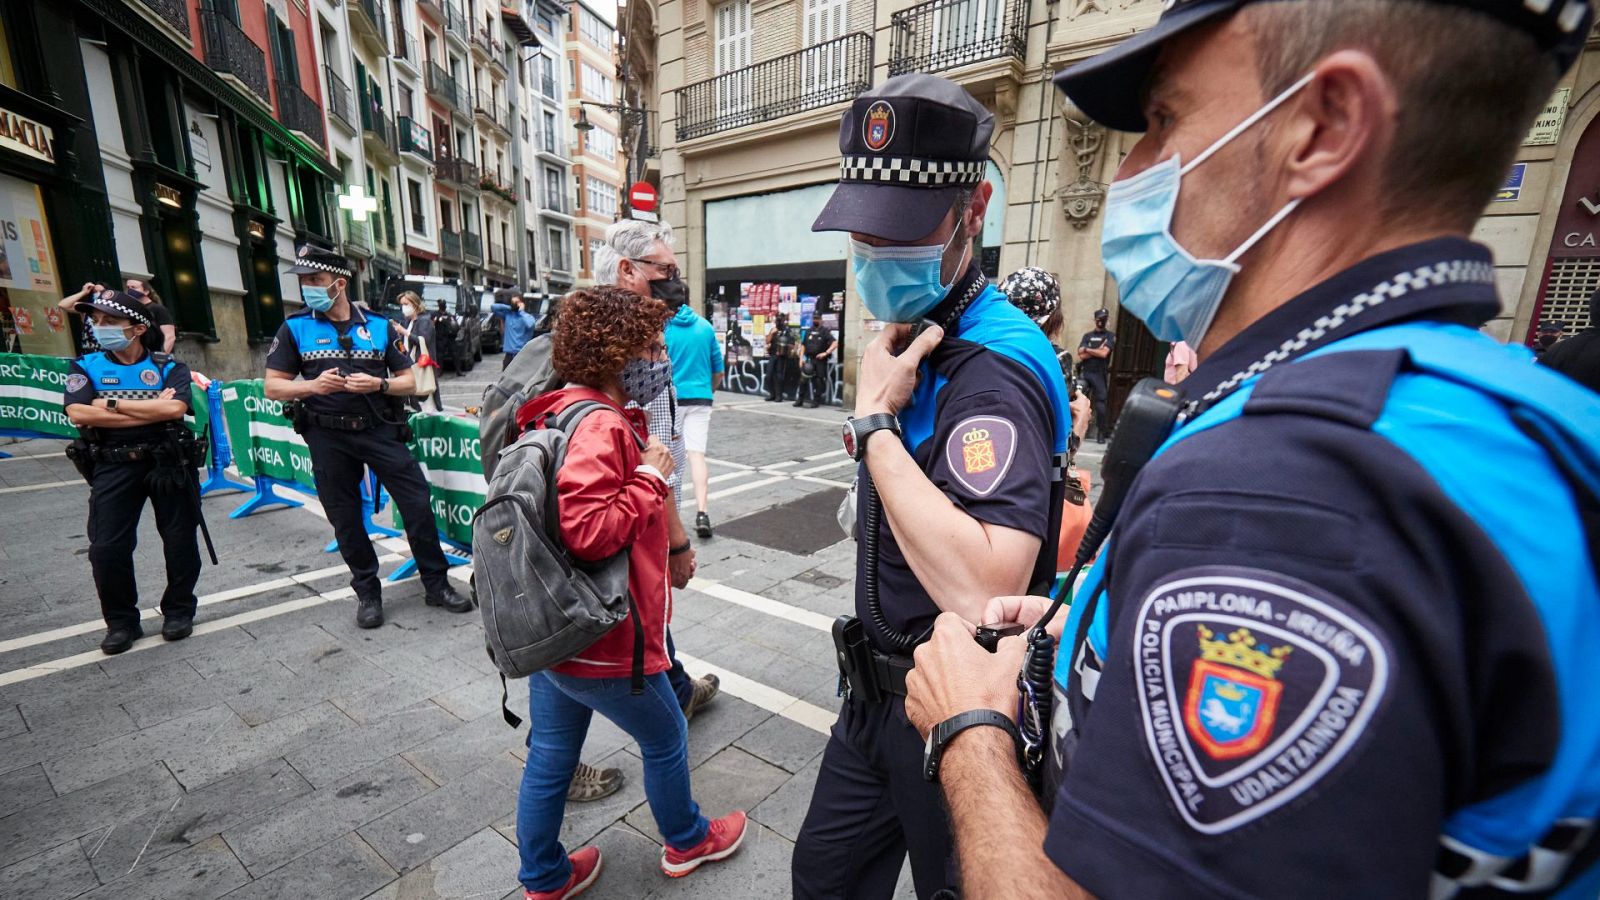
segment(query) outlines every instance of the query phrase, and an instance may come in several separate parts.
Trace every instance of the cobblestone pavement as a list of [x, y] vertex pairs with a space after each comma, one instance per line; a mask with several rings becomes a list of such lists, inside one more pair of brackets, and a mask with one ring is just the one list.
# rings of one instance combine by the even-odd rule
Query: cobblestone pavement
[[[315, 503], [229, 520], [241, 496], [214, 493], [204, 503], [222, 564], [204, 569], [199, 620], [193, 637], [170, 645], [159, 639], [160, 543], [148, 514], [141, 527], [137, 566], [150, 635], [124, 656], [105, 658], [96, 647], [102, 631], [84, 539], [87, 491], [53, 440], [0, 446], [16, 458], [0, 461], [0, 685], [0, 898], [382, 898], [386, 900], [519, 897], [513, 815], [526, 733], [509, 730], [499, 713], [500, 683], [483, 652], [480, 620], [426, 608], [416, 579], [386, 586], [387, 625], [373, 632], [356, 629], [341, 560], [322, 549], [332, 536]], [[644, 798], [638, 750], [626, 735], [597, 715], [582, 757], [627, 773], [624, 790], [599, 803], [569, 805], [562, 835], [570, 849], [594, 841], [608, 857], [592, 897], [788, 897], [791, 848], [809, 799], [827, 729], [838, 709], [829, 623], [851, 608], [854, 545], [842, 540], [807, 556], [722, 535], [699, 544], [699, 576], [677, 599], [673, 635], [690, 673], [718, 672], [724, 694], [690, 724], [690, 756], [696, 797], [710, 815], [744, 807], [754, 822], [740, 855], [681, 880], [666, 879], [655, 865], [661, 849]], [[711, 513], [719, 524], [847, 485], [852, 469], [839, 447], [840, 409], [803, 410], [724, 393], [711, 423]], [[447, 404], [472, 405], [495, 370], [482, 368], [463, 379], [445, 379]], [[406, 544], [381, 540], [385, 575], [404, 559]], [[512, 709], [526, 706], [525, 682], [511, 683]]]

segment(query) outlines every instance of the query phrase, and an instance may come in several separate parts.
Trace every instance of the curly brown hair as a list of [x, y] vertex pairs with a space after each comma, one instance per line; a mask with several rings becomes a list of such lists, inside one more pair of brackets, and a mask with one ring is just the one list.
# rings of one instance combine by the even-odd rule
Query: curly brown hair
[[614, 286], [601, 286], [571, 292], [561, 301], [561, 313], [555, 326], [552, 362], [557, 374], [567, 381], [601, 389], [619, 376], [627, 361], [649, 347], [662, 332], [670, 313], [662, 301]]

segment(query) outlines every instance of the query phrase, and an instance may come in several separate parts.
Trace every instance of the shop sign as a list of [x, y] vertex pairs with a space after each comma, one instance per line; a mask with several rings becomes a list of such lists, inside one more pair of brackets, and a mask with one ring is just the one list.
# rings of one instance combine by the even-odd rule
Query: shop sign
[[1523, 143], [1527, 146], [1554, 145], [1558, 142], [1567, 109], [1571, 87], [1558, 89], [1538, 116]]
[[1527, 163], [1515, 163], [1505, 181], [1497, 191], [1493, 202], [1511, 202], [1520, 199], [1526, 173]]
[[54, 138], [52, 129], [40, 123], [0, 107], [0, 147], [48, 163], [54, 163]]
[[1557, 215], [1551, 254], [1557, 257], [1589, 257], [1600, 255], [1600, 118], [1591, 123], [1574, 150], [1573, 160], [1561, 206]]

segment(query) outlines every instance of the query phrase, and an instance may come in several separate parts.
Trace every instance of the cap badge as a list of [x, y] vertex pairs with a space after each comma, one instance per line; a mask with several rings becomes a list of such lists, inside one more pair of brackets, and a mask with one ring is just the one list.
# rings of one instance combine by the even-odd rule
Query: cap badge
[[868, 107], [865, 115], [863, 140], [867, 147], [874, 152], [882, 152], [892, 140], [894, 129], [894, 110], [890, 104], [881, 100], [875, 102]]
[[310, 245], [301, 245], [298, 249], [297, 256], [301, 258], [307, 257], [311, 251]]
[[116, 293], [113, 289], [106, 289], [101, 292], [100, 299], [105, 300], [111, 300], [115, 299]]

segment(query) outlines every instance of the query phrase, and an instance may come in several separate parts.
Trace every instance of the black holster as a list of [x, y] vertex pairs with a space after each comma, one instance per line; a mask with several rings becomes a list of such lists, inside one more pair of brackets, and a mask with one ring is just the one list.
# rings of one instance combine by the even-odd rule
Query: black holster
[[95, 468], [92, 446], [88, 440], [80, 437], [67, 445], [65, 453], [80, 475], [88, 483], [92, 484]]
[[913, 665], [911, 657], [886, 655], [874, 649], [866, 633], [864, 624], [857, 617], [846, 615], [836, 618], [833, 628], [833, 634], [840, 673], [838, 693], [841, 697], [859, 699], [868, 703], [882, 702], [892, 696], [905, 696], [907, 679]]
[[310, 428], [310, 415], [303, 402], [299, 400], [288, 400], [283, 402], [282, 407], [283, 413], [290, 423], [294, 431], [298, 434], [304, 435]]

